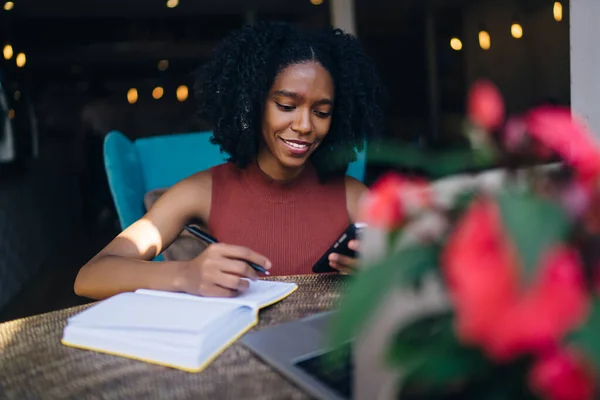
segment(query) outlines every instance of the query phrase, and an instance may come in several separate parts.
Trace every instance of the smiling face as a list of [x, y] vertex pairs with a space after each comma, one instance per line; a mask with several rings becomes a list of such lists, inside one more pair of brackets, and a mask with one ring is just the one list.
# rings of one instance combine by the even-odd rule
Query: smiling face
[[283, 180], [290, 180], [299, 174], [312, 153], [316, 150], [329, 131], [334, 98], [334, 86], [332, 78], [328, 71], [316, 62], [307, 62], [300, 64], [293, 64], [282, 70], [276, 78], [267, 96], [262, 125], [262, 142], [258, 157], [258, 162], [262, 170], [274, 179]]

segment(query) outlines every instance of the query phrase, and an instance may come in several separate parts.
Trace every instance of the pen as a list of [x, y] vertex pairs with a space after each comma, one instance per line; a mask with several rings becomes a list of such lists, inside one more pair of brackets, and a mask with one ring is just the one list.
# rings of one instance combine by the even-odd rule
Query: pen
[[[217, 239], [205, 232], [195, 227], [189, 225], [185, 225], [184, 228], [189, 232], [195, 236], [211, 244], [218, 243]], [[258, 272], [264, 273], [266, 275], [271, 274], [261, 266], [249, 261], [243, 260], [249, 264], [251, 268]]]

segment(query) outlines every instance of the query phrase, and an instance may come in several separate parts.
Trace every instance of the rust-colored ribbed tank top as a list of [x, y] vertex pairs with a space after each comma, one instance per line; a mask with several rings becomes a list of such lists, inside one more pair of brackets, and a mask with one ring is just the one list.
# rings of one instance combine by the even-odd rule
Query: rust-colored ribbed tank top
[[245, 246], [269, 258], [273, 264], [271, 275], [309, 274], [313, 265], [335, 241], [347, 227], [350, 221], [347, 210], [344, 178], [332, 180], [324, 184], [320, 183], [314, 167], [307, 165], [299, 177], [293, 181], [284, 183], [271, 179], [258, 167], [257, 163], [251, 163], [246, 169], [240, 169], [230, 162], [212, 168], [212, 196], [209, 228], [211, 232], [220, 242]]

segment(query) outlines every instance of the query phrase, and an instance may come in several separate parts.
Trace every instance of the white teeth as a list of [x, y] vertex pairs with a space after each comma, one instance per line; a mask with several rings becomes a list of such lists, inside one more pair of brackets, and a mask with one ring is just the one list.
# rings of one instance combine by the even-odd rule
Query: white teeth
[[309, 146], [304, 144], [299, 144], [287, 141], [288, 140], [282, 139], [285, 143], [292, 147], [299, 149], [304, 149]]

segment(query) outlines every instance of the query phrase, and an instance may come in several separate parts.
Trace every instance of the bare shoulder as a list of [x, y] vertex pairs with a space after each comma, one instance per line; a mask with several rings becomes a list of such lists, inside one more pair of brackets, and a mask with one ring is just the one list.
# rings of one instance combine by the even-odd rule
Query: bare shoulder
[[209, 194], [212, 190], [212, 171], [209, 169], [195, 173], [179, 183], [186, 188], [183, 190], [198, 192], [204, 192], [208, 191]]
[[356, 221], [359, 211], [359, 204], [360, 200], [364, 194], [369, 190], [361, 181], [347, 175], [345, 178], [346, 198], [348, 213], [352, 222]]
[[199, 219], [205, 221], [210, 212], [212, 175], [210, 171], [202, 171], [182, 180], [171, 187], [160, 196], [144, 216], [128, 227], [107, 245], [95, 258], [104, 255], [115, 255], [128, 258], [150, 260], [167, 248], [178, 236], [182, 232], [184, 225], [195, 219]]
[[212, 193], [212, 171], [209, 169], [195, 173], [179, 182], [172, 187], [167, 191], [168, 197], [179, 207], [188, 211], [194, 218], [198, 218], [206, 221], [210, 213], [210, 209]]
[[351, 194], [358, 195], [359, 197], [369, 189], [360, 181], [350, 176], [345, 176], [345, 182], [346, 190], [347, 194]]

